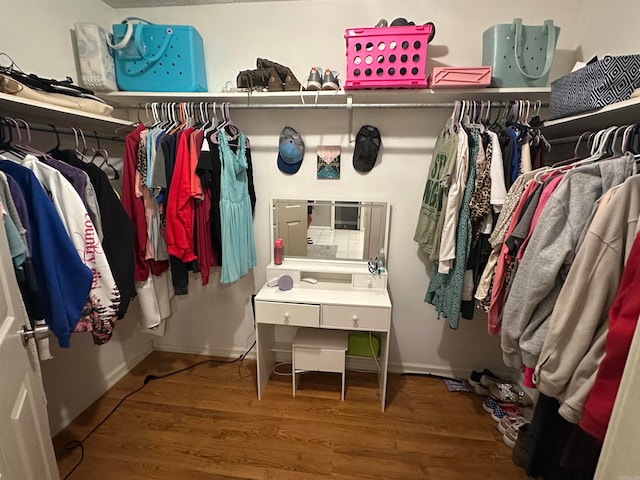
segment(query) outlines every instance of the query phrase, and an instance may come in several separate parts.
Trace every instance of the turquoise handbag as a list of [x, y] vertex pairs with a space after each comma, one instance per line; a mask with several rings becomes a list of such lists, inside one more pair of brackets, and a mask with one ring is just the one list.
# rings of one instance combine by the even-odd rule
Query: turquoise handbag
[[501, 24], [492, 26], [483, 33], [483, 40], [482, 65], [492, 67], [491, 87], [543, 87], [547, 85], [549, 72], [553, 61], [558, 36], [561, 28], [554, 26], [553, 20], [545, 20], [544, 25], [532, 26], [522, 25], [522, 19], [516, 17], [511, 24]]
[[157, 25], [136, 17], [128, 17], [122, 23], [113, 25], [113, 33], [112, 40], [109, 44], [113, 50], [117, 85], [121, 90], [130, 91], [171, 92], [207, 92], [207, 85], [203, 44], [202, 38], [194, 27], [182, 25]]

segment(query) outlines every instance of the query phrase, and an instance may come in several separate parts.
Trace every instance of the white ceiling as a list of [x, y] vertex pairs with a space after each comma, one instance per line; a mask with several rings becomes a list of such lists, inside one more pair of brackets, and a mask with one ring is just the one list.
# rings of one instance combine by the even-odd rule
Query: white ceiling
[[103, 0], [103, 2], [114, 8], [137, 8], [152, 7], [175, 6], [201, 5], [208, 4], [248, 3], [252, 2], [283, 1], [281, 0]]

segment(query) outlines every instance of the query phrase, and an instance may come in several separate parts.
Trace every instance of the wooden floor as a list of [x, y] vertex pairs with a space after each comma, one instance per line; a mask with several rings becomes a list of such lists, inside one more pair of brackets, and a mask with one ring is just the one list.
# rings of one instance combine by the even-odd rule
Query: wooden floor
[[[292, 398], [290, 377], [273, 375], [261, 401], [257, 400], [254, 360], [230, 364], [205, 364], [168, 378], [152, 381], [126, 401], [85, 443], [85, 459], [69, 478], [73, 480], [108, 479], [128, 480], [275, 479], [330, 479], [335, 480], [358, 479], [424, 479], [445, 480], [464, 479], [519, 480], [527, 478], [511, 461], [511, 450], [503, 442], [495, 423], [481, 407], [482, 399], [470, 393], [449, 393], [441, 379], [427, 377], [389, 374], [386, 412], [381, 414], [376, 375], [368, 373], [348, 372], [345, 402], [340, 401], [339, 374], [307, 373], [302, 376], [296, 398]], [[178, 369], [207, 358], [201, 356], [154, 352], [54, 439], [60, 474], [63, 479], [80, 457], [80, 451], [66, 452], [64, 446], [69, 440], [83, 438], [126, 394], [140, 386], [147, 374], [159, 374]]]

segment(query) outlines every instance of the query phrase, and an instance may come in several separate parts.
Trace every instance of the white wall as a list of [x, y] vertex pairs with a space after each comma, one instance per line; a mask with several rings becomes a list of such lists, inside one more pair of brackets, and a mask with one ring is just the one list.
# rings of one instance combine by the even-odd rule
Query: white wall
[[640, 14], [640, 3], [623, 0], [610, 0], [605, 2], [601, 0], [584, 0], [584, 13], [578, 34], [578, 52], [582, 60], [588, 60], [596, 55], [601, 57], [608, 54], [615, 55], [636, 54], [640, 53], [640, 37], [637, 33], [638, 23], [637, 19]]
[[[460, 331], [450, 331], [445, 322], [436, 320], [433, 308], [423, 302], [429, 274], [412, 239], [430, 159], [431, 149], [448, 113], [441, 110], [367, 110], [354, 112], [351, 132], [347, 111], [233, 110], [234, 120], [251, 139], [258, 201], [255, 222], [259, 266], [250, 275], [231, 286], [218, 285], [219, 270], [214, 272], [211, 285], [201, 289], [197, 275], [191, 278], [189, 295], [173, 299], [174, 314], [169, 323], [167, 335], [155, 342], [157, 348], [220, 354], [239, 354], [250, 344], [253, 325], [249, 298], [265, 281], [265, 268], [270, 256], [268, 207], [271, 197], [362, 199], [387, 201], [392, 205], [390, 249], [388, 253], [391, 291], [394, 304], [390, 362], [395, 370], [443, 373], [466, 373], [472, 369], [490, 368], [503, 371], [498, 338], [487, 337], [485, 318], [461, 322]], [[480, 64], [482, 32], [493, 24], [507, 22], [520, 15], [526, 24], [540, 23], [550, 17], [562, 28], [558, 44], [558, 60], [550, 78], [566, 72], [572, 63], [578, 36], [582, 0], [537, 2], [488, 0], [481, 2], [466, 0], [453, 4], [431, 0], [379, 1], [357, 0], [304, 0], [296, 2], [247, 3], [165, 8], [113, 10], [97, 0], [21, 1], [1, 0], [3, 23], [0, 45], [26, 71], [57, 78], [69, 75], [76, 78], [70, 32], [75, 21], [95, 22], [107, 27], [127, 16], [140, 16], [159, 23], [179, 23], [195, 25], [204, 38], [210, 92], [220, 91], [228, 80], [234, 85], [239, 70], [254, 68], [256, 57], [268, 58], [291, 67], [299, 80], [304, 81], [311, 66], [330, 67], [343, 73], [345, 28], [374, 25], [382, 16], [390, 21], [400, 15], [418, 22], [433, 21], [437, 27], [436, 37], [429, 48], [429, 65], [476, 65]], [[108, 346], [92, 347], [88, 337], [78, 339], [69, 351], [54, 350], [55, 359], [45, 365], [45, 379], [54, 432], [96, 391], [104, 388], [124, 369], [148, 351], [148, 339], [137, 332], [138, 307], [134, 305]], [[378, 126], [383, 136], [383, 149], [377, 166], [367, 176], [356, 173], [351, 166], [353, 144], [349, 141], [364, 122]], [[276, 167], [276, 139], [283, 126], [290, 124], [300, 131], [306, 140], [308, 154], [299, 173], [293, 177], [283, 176]], [[339, 143], [343, 149], [342, 178], [338, 181], [316, 181], [314, 159], [316, 146]]]

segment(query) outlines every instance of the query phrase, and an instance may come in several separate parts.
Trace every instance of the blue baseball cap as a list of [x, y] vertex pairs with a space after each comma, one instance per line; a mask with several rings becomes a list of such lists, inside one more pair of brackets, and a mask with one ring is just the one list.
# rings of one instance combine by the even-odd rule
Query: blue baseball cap
[[292, 128], [287, 126], [282, 131], [279, 138], [279, 150], [277, 162], [278, 168], [283, 172], [289, 174], [294, 174], [299, 170], [304, 156], [305, 148], [303, 140], [300, 134]]

